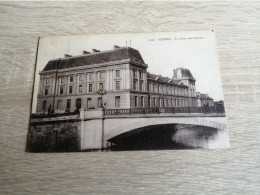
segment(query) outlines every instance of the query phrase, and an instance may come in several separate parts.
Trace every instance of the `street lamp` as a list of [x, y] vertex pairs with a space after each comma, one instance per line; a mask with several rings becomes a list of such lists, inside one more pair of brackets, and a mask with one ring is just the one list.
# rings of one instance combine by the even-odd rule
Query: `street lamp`
[[106, 89], [98, 89], [97, 92], [98, 95], [101, 95], [101, 101], [102, 115], [102, 132], [101, 143], [102, 141], [101, 146], [101, 147], [102, 152], [104, 148], [103, 144], [104, 146], [104, 119], [105, 121], [104, 113], [103, 98], [103, 94], [104, 96], [107, 92]]
[[103, 94], [104, 96], [107, 92], [106, 89], [98, 89], [97, 92], [98, 95], [101, 95], [101, 108], [104, 108], [103, 103]]

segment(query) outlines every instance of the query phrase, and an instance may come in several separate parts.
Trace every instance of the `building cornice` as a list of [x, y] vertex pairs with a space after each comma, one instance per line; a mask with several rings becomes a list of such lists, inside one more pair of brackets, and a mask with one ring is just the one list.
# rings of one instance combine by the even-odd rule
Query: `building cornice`
[[101, 63], [97, 64], [85, 65], [71, 68], [61, 69], [52, 70], [46, 71], [40, 71], [39, 74], [41, 75], [45, 75], [54, 73], [58, 72], [59, 73], [63, 73], [67, 72], [76, 71], [84, 70], [96, 68], [102, 68], [110, 66], [114, 66], [118, 65], [129, 64], [145, 68], [149, 67], [147, 66], [149, 65], [141, 63], [128, 59], [124, 60], [122, 60], [110, 62]]

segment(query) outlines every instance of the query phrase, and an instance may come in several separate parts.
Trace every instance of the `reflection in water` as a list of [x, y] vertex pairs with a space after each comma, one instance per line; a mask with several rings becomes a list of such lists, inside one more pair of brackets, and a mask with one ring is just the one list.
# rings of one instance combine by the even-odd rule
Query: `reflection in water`
[[150, 150], [173, 149], [183, 149], [206, 148], [222, 148], [227, 147], [228, 141], [227, 132], [225, 131], [214, 128], [195, 125], [167, 124], [165, 125], [159, 125], [149, 126], [142, 128], [136, 129], [132, 131], [125, 133], [119, 135], [109, 140], [108, 141], [109, 145], [108, 150], [116, 151], [133, 150]]
[[220, 129], [203, 126], [193, 125], [185, 125], [177, 124], [175, 127], [176, 130], [172, 137], [172, 138], [176, 143], [180, 143], [186, 145], [196, 148], [206, 148], [210, 149], [219, 148], [223, 148], [228, 147], [228, 139], [227, 132], [224, 130], [220, 130]]

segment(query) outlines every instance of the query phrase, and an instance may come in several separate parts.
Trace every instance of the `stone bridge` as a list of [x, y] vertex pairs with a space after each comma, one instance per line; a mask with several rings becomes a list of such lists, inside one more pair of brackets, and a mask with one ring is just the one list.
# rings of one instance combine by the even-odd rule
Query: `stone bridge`
[[121, 134], [129, 132], [145, 127], [150, 126], [170, 124], [191, 125], [196, 125], [214, 128], [222, 130], [226, 130], [226, 119], [224, 114], [216, 113], [204, 114], [206, 113], [174, 113], [176, 114], [168, 113], [151, 114], [117, 115], [107, 115], [102, 114], [102, 110], [95, 110], [91, 111], [81, 111], [80, 117], [81, 119], [81, 150], [104, 149], [108, 146], [108, 141], [113, 138]]
[[[102, 150], [110, 147], [115, 139], [120, 140], [122, 136], [136, 135], [136, 132], [148, 133], [155, 130], [158, 136], [163, 136], [163, 131], [161, 131], [161, 127], [166, 126], [170, 131], [181, 132], [188, 134], [192, 131], [196, 134], [200, 134], [204, 136], [205, 131], [212, 132], [212, 129], [226, 131], [226, 120], [224, 112], [216, 112], [215, 108], [211, 108], [211, 112], [199, 108], [194, 109], [186, 108], [180, 108], [168, 109], [162, 108], [158, 109], [150, 108], [135, 108], [133, 109], [119, 109], [101, 110], [103, 109], [87, 110], [82, 109], [78, 112], [66, 114], [44, 115], [34, 115], [31, 120], [30, 130], [31, 142], [38, 144], [40, 148], [43, 144], [47, 144], [41, 149], [44, 151], [56, 151], [57, 146], [62, 152], [61, 140], [69, 139], [70, 133], [74, 136], [75, 140], [73, 141], [74, 145], [77, 143], [78, 150], [84, 151], [93, 150]], [[47, 149], [44, 147], [49, 147], [50, 143], [54, 149]], [[198, 128], [200, 127], [208, 127], [206, 128]], [[34, 149], [30, 151], [38, 151]], [[189, 141], [189, 136], [187, 140]]]

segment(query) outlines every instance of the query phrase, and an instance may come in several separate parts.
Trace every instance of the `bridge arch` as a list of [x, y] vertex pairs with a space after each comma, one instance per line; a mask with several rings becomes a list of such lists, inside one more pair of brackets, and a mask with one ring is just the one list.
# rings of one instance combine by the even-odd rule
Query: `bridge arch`
[[225, 130], [226, 128], [226, 121], [225, 117], [142, 117], [144, 118], [138, 117], [140, 118], [115, 118], [105, 119], [105, 124], [104, 122], [105, 127], [104, 136], [104, 140], [106, 141], [121, 134], [137, 129], [144, 127], [158, 125], [163, 124], [161, 125], [168, 124], [176, 124], [197, 125], [203, 126]]

